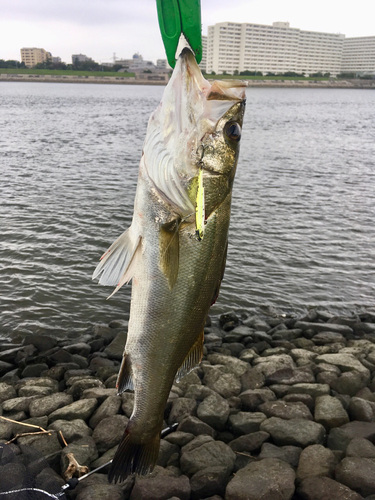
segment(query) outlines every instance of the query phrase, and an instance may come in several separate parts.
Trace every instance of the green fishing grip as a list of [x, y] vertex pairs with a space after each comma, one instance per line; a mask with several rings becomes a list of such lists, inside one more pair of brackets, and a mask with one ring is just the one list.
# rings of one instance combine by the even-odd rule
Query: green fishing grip
[[202, 58], [201, 18], [200, 0], [156, 0], [159, 25], [168, 61], [171, 67], [175, 67], [175, 56], [180, 36], [182, 32], [195, 53], [198, 64]]

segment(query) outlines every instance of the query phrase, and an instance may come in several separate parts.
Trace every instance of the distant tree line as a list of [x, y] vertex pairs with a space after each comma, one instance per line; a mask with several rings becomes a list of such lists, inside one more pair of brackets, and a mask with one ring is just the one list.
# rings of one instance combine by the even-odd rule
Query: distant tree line
[[24, 68], [26, 67], [24, 62], [20, 62], [15, 60], [6, 60], [0, 59], [0, 68], [11, 68], [9, 69], [18, 68]]

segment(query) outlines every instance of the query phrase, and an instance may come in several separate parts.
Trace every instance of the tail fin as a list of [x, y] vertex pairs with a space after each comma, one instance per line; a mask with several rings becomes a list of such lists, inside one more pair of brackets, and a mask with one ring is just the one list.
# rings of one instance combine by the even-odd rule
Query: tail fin
[[158, 458], [160, 442], [160, 433], [146, 443], [135, 443], [131, 441], [131, 434], [126, 431], [115, 455], [108, 475], [109, 482], [123, 481], [131, 474], [135, 473], [140, 475], [144, 475], [152, 472]]

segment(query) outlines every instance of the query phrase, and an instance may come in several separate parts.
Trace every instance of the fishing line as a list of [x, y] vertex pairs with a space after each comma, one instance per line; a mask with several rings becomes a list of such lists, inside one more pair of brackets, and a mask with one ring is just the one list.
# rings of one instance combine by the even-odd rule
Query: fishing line
[[[19, 493], [24, 492], [33, 492], [41, 493], [54, 500], [58, 500], [64, 495], [66, 490], [71, 490], [75, 489], [78, 484], [83, 480], [100, 470], [106, 467], [111, 464], [113, 460], [111, 460], [93, 470], [82, 476], [78, 478], [72, 478], [67, 481], [67, 483], [62, 486], [60, 492], [53, 494], [41, 489], [37, 488], [23, 488], [15, 490], [11, 490], [4, 492], [0, 492], [0, 496], [5, 495], [10, 495]], [[162, 430], [161, 434], [161, 438], [162, 438], [175, 431], [179, 424], [175, 423], [170, 426]], [[33, 500], [33, 495], [31, 493], [30, 500]]]

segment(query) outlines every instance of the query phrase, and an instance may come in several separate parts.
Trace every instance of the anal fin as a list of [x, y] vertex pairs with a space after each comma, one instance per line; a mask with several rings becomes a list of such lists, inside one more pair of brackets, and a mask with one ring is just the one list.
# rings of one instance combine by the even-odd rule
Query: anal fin
[[190, 350], [181, 366], [177, 372], [175, 379], [177, 383], [186, 375], [192, 371], [200, 363], [201, 359], [202, 361], [203, 353], [204, 331], [203, 330]]
[[117, 380], [116, 385], [117, 390], [119, 395], [128, 389], [133, 391], [134, 389], [133, 377], [132, 373], [130, 356], [128, 354], [124, 353]]
[[181, 223], [181, 219], [175, 219], [170, 222], [163, 224], [160, 229], [159, 237], [160, 259], [160, 267], [167, 279], [168, 283], [169, 289], [172, 290], [177, 280], [179, 265], [179, 228]]

